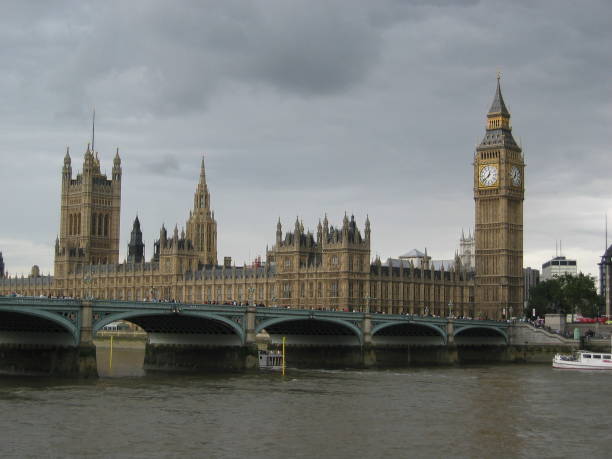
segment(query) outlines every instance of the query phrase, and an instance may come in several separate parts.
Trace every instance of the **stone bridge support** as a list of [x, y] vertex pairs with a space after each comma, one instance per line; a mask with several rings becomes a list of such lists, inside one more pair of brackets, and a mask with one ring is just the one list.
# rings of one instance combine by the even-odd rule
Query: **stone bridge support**
[[248, 306], [246, 311], [244, 320], [245, 328], [244, 357], [245, 360], [244, 365], [247, 370], [257, 369], [259, 364], [257, 344], [256, 341], [256, 316], [257, 310], [255, 306]]
[[372, 333], [372, 319], [370, 313], [365, 313], [362, 324], [363, 341], [362, 344], [362, 359], [364, 368], [368, 368], [375, 367], [377, 363], [377, 358], [376, 351], [373, 344]]
[[91, 301], [83, 301], [81, 304], [80, 318], [81, 316], [80, 330], [74, 363], [73, 367], [77, 376], [84, 378], [94, 378], [98, 377], [97, 366], [96, 349], [93, 340], [93, 310]]

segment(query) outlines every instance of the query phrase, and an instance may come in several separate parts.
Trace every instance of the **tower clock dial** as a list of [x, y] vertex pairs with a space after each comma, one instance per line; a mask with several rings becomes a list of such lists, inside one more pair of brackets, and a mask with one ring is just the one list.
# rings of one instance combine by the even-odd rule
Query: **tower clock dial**
[[518, 167], [517, 166], [513, 166], [510, 171], [510, 177], [514, 186], [520, 186], [521, 182], [521, 173]]
[[480, 186], [490, 187], [494, 186], [497, 182], [498, 178], [498, 170], [496, 165], [485, 165], [481, 167], [479, 175]]

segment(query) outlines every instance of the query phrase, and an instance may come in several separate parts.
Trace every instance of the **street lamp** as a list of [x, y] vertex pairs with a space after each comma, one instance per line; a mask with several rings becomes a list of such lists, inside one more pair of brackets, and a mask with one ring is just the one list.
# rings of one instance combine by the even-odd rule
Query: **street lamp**
[[366, 295], [365, 294], [364, 299], [366, 302], [366, 308], [365, 312], [368, 313], [370, 313], [370, 300], [374, 300], [377, 298], [374, 298], [368, 295]]
[[92, 280], [90, 275], [86, 275], [84, 279], [85, 287], [85, 299], [92, 299], [91, 286], [91, 280]]
[[250, 303], [251, 306], [253, 302], [253, 294], [255, 290], [255, 288], [253, 287], [248, 287], [247, 291], [248, 291]]
[[449, 311], [448, 314], [449, 318], [451, 318], [453, 317], [452, 312], [453, 304], [452, 299], [451, 299], [448, 304]]

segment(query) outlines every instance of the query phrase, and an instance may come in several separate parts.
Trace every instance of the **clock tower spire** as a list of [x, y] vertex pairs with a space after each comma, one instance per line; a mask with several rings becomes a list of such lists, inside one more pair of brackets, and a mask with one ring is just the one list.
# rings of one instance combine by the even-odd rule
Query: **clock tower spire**
[[524, 161], [522, 151], [513, 138], [509, 112], [502, 96], [499, 73], [492, 105], [488, 112], [485, 136], [476, 150], [474, 161], [475, 237], [476, 274], [475, 283], [475, 314], [479, 316], [498, 319], [523, 313], [523, 235]]

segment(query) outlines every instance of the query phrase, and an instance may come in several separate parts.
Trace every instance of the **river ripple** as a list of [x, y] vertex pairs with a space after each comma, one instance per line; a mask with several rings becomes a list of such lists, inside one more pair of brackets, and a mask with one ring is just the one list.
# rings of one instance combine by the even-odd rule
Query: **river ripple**
[[546, 365], [508, 365], [411, 369], [387, 371], [289, 371], [285, 379], [274, 373], [194, 375], [165, 374], [146, 375], [141, 371], [142, 349], [114, 349], [112, 373], [108, 369], [108, 349], [99, 349], [101, 380], [86, 382], [33, 378], [1, 377], [0, 382], [0, 437], [3, 457], [105, 457], [312, 458], [489, 457], [611, 457], [609, 435], [612, 430], [612, 395], [609, 389], [612, 373], [557, 371]]

